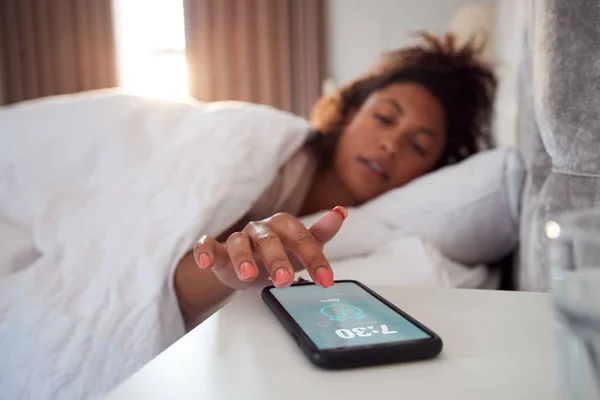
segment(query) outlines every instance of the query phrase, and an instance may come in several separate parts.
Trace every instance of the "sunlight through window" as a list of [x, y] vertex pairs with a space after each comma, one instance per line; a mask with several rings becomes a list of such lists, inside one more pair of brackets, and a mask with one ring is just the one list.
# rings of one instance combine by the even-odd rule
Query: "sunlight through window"
[[188, 87], [187, 66], [185, 54], [185, 36], [183, 2], [176, 0], [114, 0], [115, 32], [117, 48], [119, 77], [119, 85], [127, 91], [148, 96], [177, 100], [182, 100], [188, 98]]

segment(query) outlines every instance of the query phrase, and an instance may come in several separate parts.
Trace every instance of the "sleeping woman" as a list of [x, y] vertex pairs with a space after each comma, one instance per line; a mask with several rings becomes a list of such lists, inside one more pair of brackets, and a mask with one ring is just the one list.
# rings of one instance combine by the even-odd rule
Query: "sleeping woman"
[[[451, 35], [439, 39], [422, 33], [423, 44], [388, 53], [364, 75], [319, 100], [313, 111], [311, 121], [314, 133], [308, 141], [281, 169], [276, 179], [243, 219], [218, 238], [203, 236], [191, 252], [180, 261], [175, 273], [175, 286], [180, 308], [186, 321], [190, 323], [201, 313], [219, 303], [235, 290], [240, 290], [268, 275], [277, 287], [287, 287], [293, 282], [295, 270], [305, 268], [316, 283], [326, 288], [333, 285], [333, 272], [321, 248], [336, 234], [347, 214], [345, 207], [358, 206], [375, 197], [446, 165], [458, 162], [491, 145], [490, 127], [496, 83], [493, 71], [476, 59], [480, 49], [472, 42], [458, 47]], [[332, 210], [309, 228], [302, 226], [297, 217], [328, 209]]]

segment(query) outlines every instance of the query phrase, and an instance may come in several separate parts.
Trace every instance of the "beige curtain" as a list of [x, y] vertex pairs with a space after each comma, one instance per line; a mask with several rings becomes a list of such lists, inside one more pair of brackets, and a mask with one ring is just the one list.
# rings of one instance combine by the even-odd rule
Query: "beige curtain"
[[115, 45], [112, 15], [112, 0], [0, 0], [0, 81], [1, 99], [7, 104], [34, 98], [116, 86], [117, 82], [115, 52]]
[[323, 0], [184, 0], [186, 25], [186, 44], [191, 95], [202, 101], [237, 100], [266, 104], [306, 116], [319, 96], [323, 74]]

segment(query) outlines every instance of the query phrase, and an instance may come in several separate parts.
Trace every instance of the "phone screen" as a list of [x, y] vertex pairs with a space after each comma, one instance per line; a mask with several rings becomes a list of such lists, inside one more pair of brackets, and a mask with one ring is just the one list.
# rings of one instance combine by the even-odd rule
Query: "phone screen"
[[359, 286], [351, 282], [339, 282], [327, 290], [315, 285], [306, 285], [294, 286], [284, 289], [272, 288], [271, 292], [280, 303], [319, 349], [330, 349], [344, 347], [355, 347], [432, 338], [430, 335], [390, 308]]

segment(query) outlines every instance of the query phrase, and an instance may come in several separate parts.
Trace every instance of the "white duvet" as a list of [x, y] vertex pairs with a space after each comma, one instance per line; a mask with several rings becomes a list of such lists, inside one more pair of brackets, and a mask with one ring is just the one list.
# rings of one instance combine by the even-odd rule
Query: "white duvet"
[[[3, 398], [89, 398], [101, 395], [165, 349], [185, 333], [172, 284], [173, 269], [201, 234], [216, 235], [243, 216], [274, 178], [278, 168], [302, 145], [310, 128], [306, 120], [262, 106], [228, 103], [206, 105], [170, 103], [144, 99], [109, 91], [40, 100], [0, 109], [0, 390]], [[374, 257], [369, 264], [374, 270], [364, 274], [378, 284], [377, 257], [388, 259], [380, 278], [388, 283], [394, 281], [390, 274], [400, 276], [399, 283], [454, 286], [452, 269], [416, 238], [393, 238], [383, 227], [372, 234], [377, 240], [352, 247], [352, 227], [378, 223], [358, 212], [327, 252], [339, 265], [338, 277], [365, 265], [365, 257]], [[415, 261], [400, 271], [394, 268], [398, 259]]]

